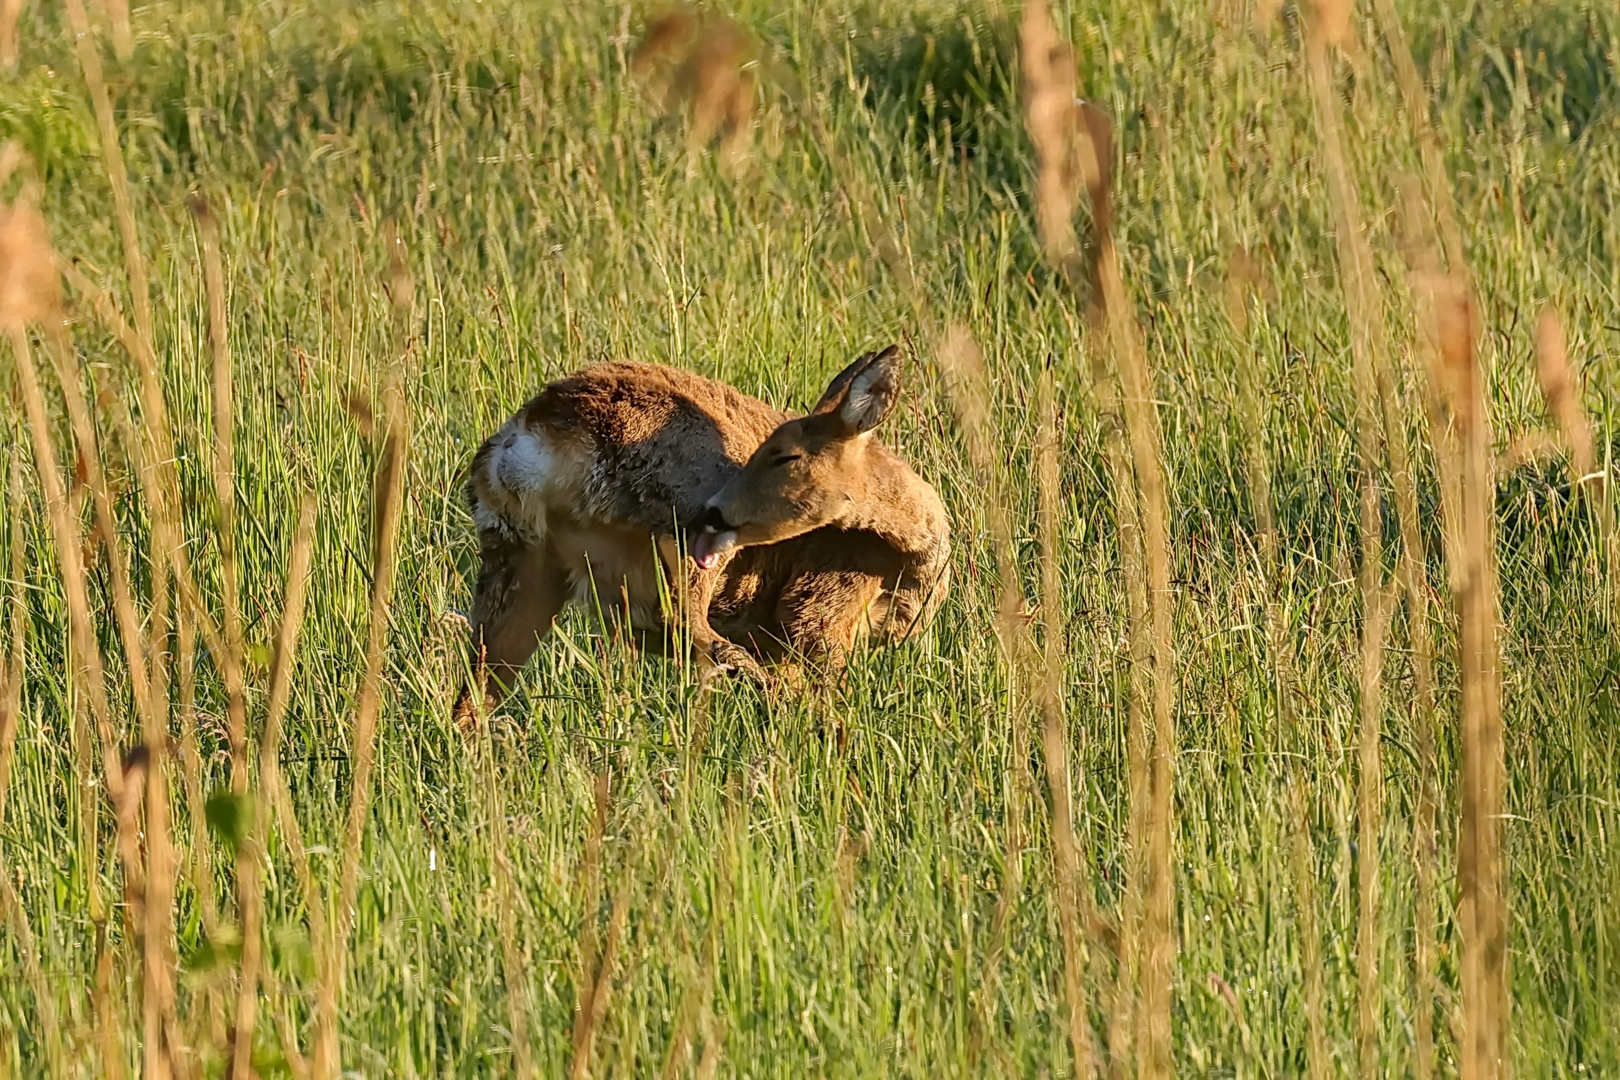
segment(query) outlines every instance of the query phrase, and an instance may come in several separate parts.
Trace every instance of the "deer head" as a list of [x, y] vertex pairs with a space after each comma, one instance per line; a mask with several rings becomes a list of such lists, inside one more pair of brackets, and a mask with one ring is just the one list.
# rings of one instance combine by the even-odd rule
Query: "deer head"
[[902, 362], [897, 345], [862, 355], [833, 379], [810, 414], [783, 423], [760, 445], [740, 471], [706, 502], [704, 511], [692, 528], [689, 550], [700, 567], [709, 569], [735, 548], [780, 542], [821, 527], [847, 522], [869, 497], [871, 433], [892, 411], [899, 397]]

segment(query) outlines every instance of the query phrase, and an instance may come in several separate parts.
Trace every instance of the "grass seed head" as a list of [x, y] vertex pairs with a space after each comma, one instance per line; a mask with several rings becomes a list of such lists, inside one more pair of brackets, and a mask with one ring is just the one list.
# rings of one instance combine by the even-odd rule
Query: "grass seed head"
[[1080, 180], [1099, 173], [1096, 154], [1089, 168], [1083, 163], [1079, 147], [1084, 105], [1076, 100], [1073, 56], [1069, 45], [1058, 35], [1043, 0], [1036, 0], [1026, 7], [1020, 29], [1020, 38], [1025, 120], [1038, 160], [1035, 190], [1036, 209], [1041, 233], [1049, 252], [1057, 256], [1071, 255], [1076, 245], [1072, 220], [1075, 207], [1075, 191]]
[[1432, 299], [1435, 350], [1431, 353], [1436, 369], [1430, 375], [1460, 421], [1467, 423], [1473, 419], [1476, 376], [1473, 347], [1476, 317], [1473, 303], [1463, 282], [1451, 275], [1432, 273], [1421, 275], [1419, 283]]
[[59, 314], [61, 306], [60, 282], [54, 267], [48, 229], [42, 216], [30, 202], [24, 201], [0, 209], [0, 329], [20, 329], [31, 323], [43, 322]]
[[1359, 50], [1353, 26], [1353, 0], [1310, 0], [1311, 6], [1310, 20], [1314, 32], [1312, 36], [1322, 45], [1339, 49], [1352, 56]]
[[1572, 463], [1583, 476], [1591, 471], [1593, 460], [1591, 432], [1580, 401], [1578, 381], [1568, 362], [1564, 334], [1556, 312], [1549, 306], [1539, 317], [1536, 334], [1537, 370], [1539, 380], [1551, 414], [1559, 426], [1568, 445]]

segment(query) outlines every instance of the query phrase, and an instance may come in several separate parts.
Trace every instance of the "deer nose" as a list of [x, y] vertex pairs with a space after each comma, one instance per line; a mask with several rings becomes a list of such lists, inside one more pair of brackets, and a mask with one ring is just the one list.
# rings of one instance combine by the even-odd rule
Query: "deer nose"
[[732, 531], [733, 527], [727, 522], [721, 510], [712, 503], [708, 503], [695, 523], [697, 529], [718, 533]]

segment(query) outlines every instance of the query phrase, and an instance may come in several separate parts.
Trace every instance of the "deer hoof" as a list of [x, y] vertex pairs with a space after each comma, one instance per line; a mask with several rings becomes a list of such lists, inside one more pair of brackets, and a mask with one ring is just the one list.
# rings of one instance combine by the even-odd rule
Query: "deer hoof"
[[710, 665], [706, 681], [710, 681], [724, 674], [735, 674], [745, 676], [755, 681], [763, 683], [765, 679], [765, 673], [756, 660], [742, 647], [727, 641], [717, 641], [710, 648], [709, 653]]

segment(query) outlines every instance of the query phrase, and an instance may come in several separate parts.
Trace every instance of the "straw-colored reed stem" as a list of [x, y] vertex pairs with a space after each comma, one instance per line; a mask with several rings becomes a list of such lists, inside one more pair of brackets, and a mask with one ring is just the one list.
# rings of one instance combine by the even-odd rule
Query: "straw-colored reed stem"
[[578, 965], [575, 975], [575, 1018], [571, 1042], [573, 1049], [572, 1075], [576, 1077], [587, 1075], [589, 1064], [589, 1047], [595, 1035], [587, 1028], [593, 1026], [591, 1003], [597, 981], [601, 973], [597, 921], [601, 897], [603, 849], [610, 807], [610, 775], [606, 769], [596, 776], [594, 795], [594, 811], [591, 825], [586, 837], [576, 883], [581, 916]]
[[[105, 668], [97, 643], [82, 558], [82, 538], [68, 511], [68, 501], [50, 438], [49, 419], [27, 335], [19, 325], [8, 329], [35, 454], [36, 466], [57, 551], [68, 610], [70, 639], [74, 651], [74, 681], [88, 703], [101, 751], [106, 790], [114, 807], [124, 804], [124, 772], [112, 723]], [[119, 844], [132, 897], [141, 896], [142, 865], [137, 837], [120, 827]]]
[[1378, 972], [1381, 939], [1378, 931], [1379, 817], [1382, 780], [1379, 750], [1382, 671], [1382, 512], [1377, 477], [1383, 453], [1378, 402], [1379, 373], [1382, 368], [1382, 306], [1370, 250], [1364, 237], [1361, 204], [1346, 157], [1339, 102], [1334, 91], [1329, 47], [1335, 35], [1326, 0], [1315, 0], [1307, 20], [1307, 74], [1315, 105], [1335, 229], [1339, 268], [1349, 323], [1356, 403], [1356, 426], [1361, 495], [1360, 532], [1362, 631], [1362, 688], [1358, 790], [1360, 828], [1358, 870], [1358, 1039], [1361, 1076], [1378, 1076], [1383, 1004]]
[[1083, 876], [1075, 839], [1067, 723], [1063, 687], [1065, 665], [1063, 601], [1059, 560], [1061, 504], [1059, 465], [1059, 417], [1052, 369], [1046, 366], [1041, 373], [1036, 402], [1037, 428], [1034, 452], [1039, 506], [1037, 528], [1039, 534], [1042, 629], [1042, 663], [1036, 692], [1043, 721], [1043, 748], [1049, 792], [1055, 889], [1063, 951], [1068, 1034], [1076, 1077], [1095, 1076], [1096, 1068], [1083, 978], [1087, 963], [1080, 916]]
[[[1171, 831], [1171, 665], [1167, 549], [1161, 464], [1156, 451], [1156, 418], [1133, 402], [1119, 408], [1112, 380], [1105, 375], [1101, 350], [1093, 350], [1092, 376], [1107, 427], [1106, 448], [1116, 500], [1121, 555], [1130, 607], [1131, 687], [1128, 710], [1130, 797], [1127, 880], [1119, 923], [1117, 976], [1109, 1012], [1108, 1045], [1111, 1074], [1123, 1076], [1134, 1041], [1143, 1054], [1140, 1062], [1148, 1074], [1161, 1074], [1169, 1069], [1169, 970], [1174, 954], [1168, 926], [1174, 886], [1168, 869]], [[1145, 399], [1146, 373], [1139, 352], [1128, 357], [1134, 331], [1113, 247], [1111, 202], [1112, 134], [1103, 112], [1077, 99], [1073, 52], [1057, 32], [1043, 1], [1027, 4], [1019, 30], [1024, 118], [1037, 156], [1035, 195], [1038, 223], [1048, 256], [1088, 309], [1093, 328], [1107, 340], [1122, 369], [1132, 367], [1126, 392]], [[1078, 189], [1083, 182], [1090, 195], [1093, 238], [1091, 266], [1083, 266], [1072, 223]], [[1066, 985], [1070, 988], [1071, 1036], [1090, 1033], [1074, 1021], [1077, 958], [1066, 946]], [[1150, 657], [1154, 668], [1155, 749], [1149, 753], [1146, 723]], [[1090, 1046], [1074, 1043], [1077, 1070], [1092, 1071]], [[1150, 604], [1151, 580], [1160, 583], [1156, 603]], [[1053, 713], [1048, 712], [1048, 745]]]
[[0, 657], [0, 827], [3, 823], [17, 733], [20, 723], [28, 618], [24, 587], [25, 560], [23, 547], [26, 540], [25, 525], [27, 514], [20, 447], [14, 447], [9, 457], [10, 556], [5, 610], [3, 616], [8, 632], [6, 654]]
[[[1006, 712], [1009, 729], [1009, 767], [1006, 779], [1005, 852], [1002, 876], [992, 919], [991, 938], [981, 976], [987, 989], [994, 986], [999, 978], [1009, 928], [1023, 889], [1022, 852], [1025, 845], [1025, 807], [1029, 783], [1025, 693], [1020, 679], [1033, 653], [1027, 624], [1023, 618], [1024, 596], [1018, 572], [1010, 503], [990, 432], [990, 391], [982, 353], [965, 326], [948, 326], [936, 356], [966, 444], [975, 479], [988, 496], [984, 503], [995, 554], [997, 607], [994, 629], [1008, 683]], [[986, 991], [969, 1050], [969, 1060], [977, 1062], [984, 1049], [995, 994]]]
[[[1079, 123], [1085, 135], [1083, 164], [1091, 195], [1094, 236], [1090, 275], [1118, 377], [1141, 531], [1148, 633], [1136, 636], [1147, 646], [1152, 672], [1152, 740], [1146, 779], [1146, 813], [1143, 823], [1146, 857], [1142, 877], [1141, 974], [1137, 1029], [1139, 1074], [1146, 1077], [1168, 1076], [1171, 1070], [1170, 1016], [1174, 954], [1173, 790], [1175, 662], [1173, 623], [1175, 598], [1171, 588], [1168, 490], [1162, 458], [1162, 440], [1144, 343], [1124, 282], [1113, 235], [1111, 207], [1112, 126], [1101, 111], [1089, 106], [1080, 110]], [[1136, 672], [1132, 684], [1142, 688]]]
[[[1441, 147], [1430, 118], [1430, 99], [1414, 61], [1394, 0], [1374, 0], [1373, 7], [1395, 69], [1403, 100], [1422, 158], [1429, 198], [1436, 218], [1447, 265], [1453, 273], [1463, 273], [1465, 265], [1464, 246], [1455, 211], [1452, 189], [1446, 171]], [[1425, 1069], [1432, 1067], [1432, 1062], [1421, 1065]]]
[[[5, 618], [8, 629], [8, 649], [0, 659], [0, 834], [4, 834], [5, 808], [21, 711], [28, 615], [24, 592], [26, 508], [21, 451], [15, 447], [10, 455], [8, 504], [11, 508], [10, 553]], [[49, 1076], [61, 1075], [64, 1058], [55, 997], [43, 971], [31, 925], [12, 884], [10, 874], [4, 860], [0, 858], [0, 922], [10, 925], [22, 963], [22, 976], [34, 998]]]
[[523, 1080], [535, 1075], [530, 1044], [527, 984], [527, 969], [523, 962], [516, 912], [517, 888], [514, 879], [500, 778], [496, 766], [496, 755], [489, 725], [482, 722], [480, 729], [484, 735], [480, 755], [484, 760], [487, 809], [490, 825], [491, 850], [499, 926], [502, 940], [503, 979], [507, 997], [513, 1075]]
[[[167, 731], [168, 704], [166, 690], [155, 694], [151, 679], [163, 667], [148, 657], [125, 557], [121, 549], [111, 494], [101, 467], [99, 442], [82, 387], [77, 356], [61, 325], [47, 324], [46, 335], [77, 447], [77, 451], [94, 507], [101, 544], [106, 555], [114, 614], [126, 652], [128, 676], [148, 758], [144, 787], [146, 868], [144, 893], [141, 899], [139, 941], [143, 957], [143, 993], [145, 1074], [166, 1077], [172, 1070], [174, 999], [173, 854], [169, 823]], [[147, 637], [155, 643], [166, 637], [161, 618], [155, 619]]]
[[[1612, 590], [1620, 590], [1620, 575], [1617, 571], [1617, 562], [1620, 558], [1620, 542], [1605, 464], [1598, 463], [1594, 451], [1591, 426], [1581, 401], [1580, 377], [1569, 363], [1562, 325], [1555, 310], [1550, 306], [1541, 313], [1536, 332], [1537, 374], [1550, 414], [1558, 426], [1573, 474], [1572, 482], [1596, 514], [1600, 533], [1605, 574]], [[1617, 600], [1611, 591], [1610, 604]]]
[[1381, 939], [1378, 928], [1382, 798], [1381, 726], [1383, 645], [1391, 598], [1382, 586], [1371, 598], [1372, 607], [1364, 612], [1360, 700], [1358, 815], [1358, 1027], [1362, 1075], [1380, 1076], [1381, 1024], [1381, 990], [1379, 982]]
[[1307, 1020], [1306, 1075], [1312, 1080], [1324, 1080], [1331, 1074], [1327, 1048], [1325, 1012], [1325, 974], [1315, 886], [1317, 873], [1309, 825], [1309, 809], [1311, 794], [1305, 777], [1296, 768], [1288, 787], [1292, 823], [1290, 853], [1295, 893], [1296, 915]]
[[[51, 440], [45, 404], [26, 331], [18, 321], [7, 327], [13, 348], [19, 382], [34, 449], [36, 466], [57, 553], [67, 607], [74, 686], [88, 704], [102, 759], [103, 782], [115, 813], [117, 847], [124, 870], [127, 911], [134, 925], [144, 931], [141, 903], [144, 898], [144, 865], [126, 788], [126, 778], [112, 724], [105, 668], [97, 645], [82, 560], [82, 538], [71, 516]], [[102, 1070], [111, 1078], [123, 1073], [111, 992], [111, 956], [102, 946], [98, 951], [97, 1027], [102, 1040]], [[84, 841], [93, 851], [97, 832], [93, 788], [81, 788]], [[104, 916], [98, 888], [91, 884], [92, 916], [99, 924]]]
[[28, 917], [13, 886], [8, 868], [0, 860], [0, 925], [8, 925], [15, 939], [22, 963], [22, 977], [33, 997], [46, 1059], [43, 1063], [47, 1075], [54, 1077], [64, 1075], [64, 1068], [67, 1063], [52, 983], [47, 980], [40, 962], [37, 944]]
[[[205, 198], [194, 194], [189, 204], [198, 226], [208, 313], [211, 352], [214, 441], [213, 480], [217, 503], [218, 525], [215, 531], [220, 554], [222, 611], [221, 627], [225, 645], [224, 655], [219, 658], [227, 693], [227, 733], [230, 746], [231, 789], [238, 796], [248, 791], [249, 771], [244, 673], [245, 663], [240, 611], [240, 586], [237, 566], [233, 365], [228, 332], [225, 287], [217, 220]], [[238, 865], [239, 884], [243, 867]]]
[[0, 0], [0, 71], [10, 74], [17, 69], [19, 38], [18, 25], [23, 5], [23, 0]]
[[361, 691], [352, 737], [354, 771], [344, 837], [334, 925], [321, 972], [317, 1000], [316, 1069], [325, 1077], [338, 1075], [340, 1062], [337, 1038], [338, 999], [342, 988], [356, 895], [363, 834], [370, 807], [377, 723], [380, 712], [385, 649], [396, 568], [396, 550], [400, 521], [404, 508], [403, 489], [408, 460], [409, 420], [405, 405], [402, 374], [412, 300], [412, 283], [395, 240], [389, 282], [394, 315], [395, 350], [383, 388], [384, 431], [375, 480], [373, 578]]
[[147, 269], [141, 250], [117, 128], [116, 116], [83, 0], [64, 0], [70, 28], [74, 36], [79, 59], [96, 116], [104, 167], [110, 183], [114, 206], [114, 215], [118, 223], [135, 313], [135, 327], [142, 340], [149, 345], [153, 340], [151, 309]]
[[[290, 699], [298, 639], [301, 630], [312, 559], [316, 501], [307, 493], [302, 500], [285, 586], [283, 610], [270, 673], [269, 700], [259, 757], [260, 790], [263, 795], [279, 789], [282, 782], [279, 771], [279, 755], [285, 712]], [[249, 1080], [253, 1075], [251, 1055], [257, 1019], [262, 942], [263, 881], [258, 868], [267, 855], [268, 808], [256, 806], [238, 865], [238, 908], [242, 931], [242, 953], [231, 1072], [234, 1080]]]
[[1461, 1019], [1459, 1042], [1460, 1073], [1464, 1080], [1492, 1080], [1505, 1074], [1508, 1029], [1505, 869], [1503, 854], [1504, 771], [1495, 554], [1495, 483], [1484, 382], [1475, 351], [1474, 309], [1462, 284], [1454, 279], [1437, 290], [1434, 301], [1439, 360], [1443, 370], [1435, 373], [1449, 399], [1457, 432], [1460, 526], [1455, 535], [1454, 588], [1459, 617], [1459, 664], [1462, 684], [1461, 759], [1462, 810], [1458, 853]]

